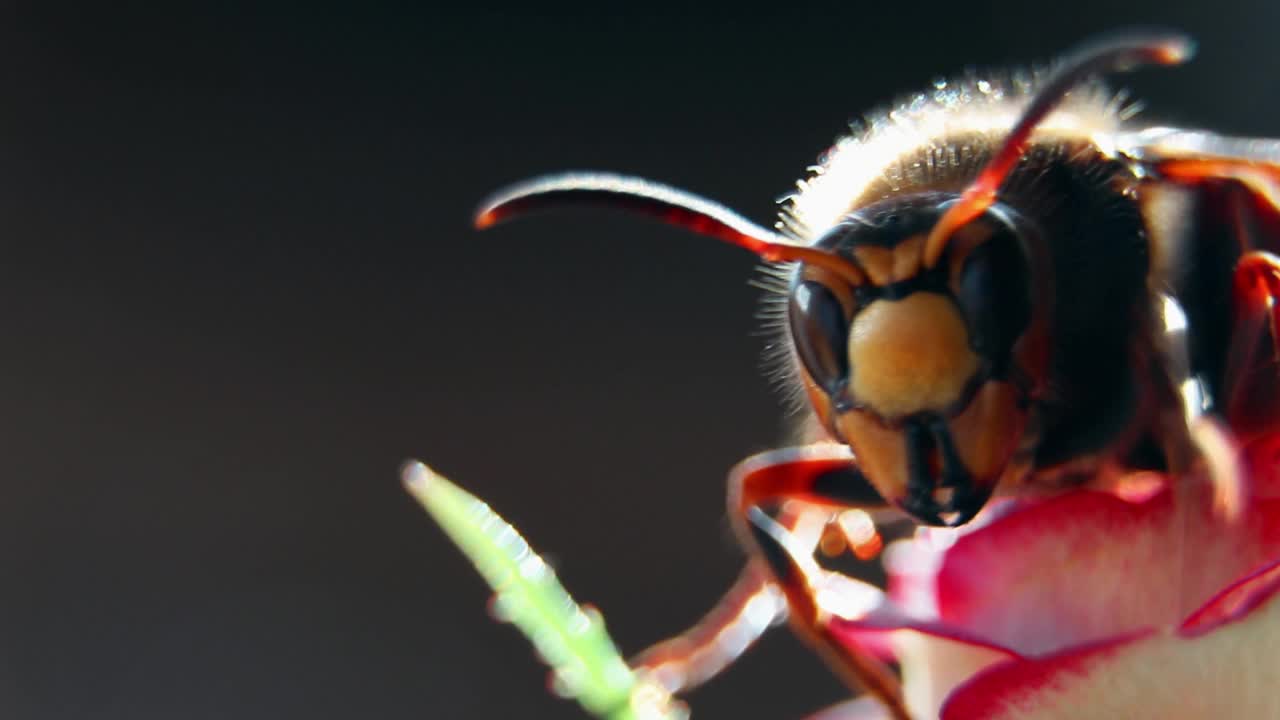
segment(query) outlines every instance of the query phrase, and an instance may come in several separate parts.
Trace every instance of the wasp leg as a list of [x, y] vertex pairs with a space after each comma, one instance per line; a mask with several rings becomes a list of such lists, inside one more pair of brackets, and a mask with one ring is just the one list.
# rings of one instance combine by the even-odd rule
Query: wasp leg
[[1219, 506], [1230, 516], [1242, 496], [1238, 444], [1247, 443], [1280, 422], [1280, 325], [1277, 304], [1280, 294], [1280, 175], [1280, 143], [1218, 136], [1194, 131], [1160, 131], [1143, 145], [1139, 154], [1161, 182], [1171, 181], [1194, 193], [1194, 213], [1187, 224], [1190, 229], [1186, 274], [1178, 293], [1189, 313], [1191, 365], [1208, 390], [1208, 405], [1225, 423], [1225, 427], [1212, 416], [1187, 412], [1190, 438], [1199, 458], [1206, 461]]
[[[784, 585], [780, 591], [774, 569], [763, 555], [746, 520], [750, 508], [778, 508], [777, 517], [769, 519], [796, 544], [803, 546], [810, 555], [822, 536], [834, 509], [877, 509], [889, 507], [856, 468], [852, 453], [843, 445], [823, 444], [774, 450], [749, 457], [730, 473], [728, 497], [729, 515], [743, 544], [753, 556], [732, 589], [698, 624], [684, 633], [642, 652], [632, 663], [645, 670], [672, 693], [703, 683], [727, 667], [778, 619], [790, 601]], [[850, 663], [833, 659], [835, 669], [860, 689], [868, 688], [892, 707], [900, 704], [896, 678], [873, 656], [860, 657], [855, 667], [873, 669], [849, 670]], [[791, 610], [792, 623], [812, 624], [812, 614]], [[797, 626], [802, 638], [824, 637], [822, 629], [805, 630]]]
[[[1247, 411], [1240, 415], [1241, 403], [1252, 404], [1248, 395], [1260, 386], [1269, 399], [1277, 395], [1263, 375], [1247, 380], [1242, 377], [1261, 356], [1249, 357], [1257, 342], [1271, 332], [1265, 326], [1267, 299], [1275, 294], [1266, 288], [1269, 262], [1263, 252], [1280, 256], [1280, 142], [1223, 137], [1203, 132], [1154, 129], [1138, 133], [1136, 141], [1121, 139], [1134, 145], [1133, 152], [1152, 180], [1149, 209], [1154, 233], [1157, 264], [1168, 266], [1175, 296], [1185, 309], [1190, 328], [1191, 367], [1207, 388], [1215, 412], [1230, 419], [1236, 433], [1252, 422]], [[1236, 427], [1231, 406], [1245, 424]]]
[[774, 450], [754, 455], [742, 461], [731, 471], [729, 481], [728, 508], [732, 518], [743, 517], [750, 506], [775, 507], [794, 499], [810, 505], [832, 508], [855, 508], [880, 509], [890, 507], [859, 470], [852, 452], [844, 445], [816, 444]]
[[1175, 474], [1184, 473], [1199, 456], [1193, 430], [1199, 422], [1206, 408], [1206, 392], [1200, 380], [1192, 370], [1187, 316], [1181, 304], [1173, 296], [1158, 292], [1155, 296], [1159, 315], [1164, 325], [1161, 339], [1157, 344], [1157, 362], [1153, 376], [1164, 378], [1155, 384], [1155, 392], [1162, 394], [1159, 404], [1162, 408], [1154, 419], [1156, 436], [1161, 440], [1168, 469]]
[[[772, 451], [746, 459], [729, 475], [729, 512], [738, 533], [752, 547], [741, 522], [748, 505], [779, 506], [776, 521], [811, 547], [828, 538], [830, 508], [886, 506], [853, 465], [853, 456], [846, 447], [838, 445], [815, 445]], [[700, 685], [724, 670], [772, 626], [786, 616], [786, 600], [773, 580], [770, 568], [758, 558], [751, 558], [733, 586], [701, 620], [684, 633], [654, 645], [632, 659], [632, 665], [645, 671], [669, 692], [677, 693]], [[873, 549], [878, 536], [862, 546], [852, 541], [854, 551]], [[789, 498], [805, 502], [785, 504]]]
[[[1170, 389], [1177, 397], [1157, 419], [1158, 435], [1162, 438], [1169, 471], [1174, 476], [1185, 476], [1196, 463], [1201, 463], [1212, 486], [1215, 510], [1225, 519], [1236, 520], [1243, 505], [1243, 489], [1235, 444], [1229, 431], [1213, 416], [1207, 413], [1209, 399], [1200, 378], [1191, 372], [1186, 316], [1180, 305], [1171, 296], [1159, 294], [1165, 326], [1160, 358], [1160, 368], [1167, 377]], [[1190, 486], [1183, 482], [1180, 487], [1183, 492], [1191, 492]]]
[[[644, 671], [669, 693], [676, 694], [703, 684], [726, 669], [771, 627], [786, 619], [786, 599], [777, 587], [767, 566], [756, 558], [748, 562], [731, 588], [702, 619], [683, 633], [654, 645], [632, 658], [631, 666]], [[829, 513], [816, 508], [791, 504], [783, 507], [778, 516], [777, 521], [815, 546], [830, 536]], [[849, 540], [840, 538], [847, 545]]]
[[676, 694], [705, 683], [725, 669], [785, 615], [785, 601], [770, 579], [768, 570], [761, 563], [749, 562], [731, 588], [701, 620], [681, 634], [656, 644], [631, 659], [630, 665], [646, 673], [669, 693]]
[[1264, 251], [1253, 251], [1243, 255], [1236, 265], [1233, 286], [1233, 314], [1224, 385], [1223, 411], [1235, 432], [1244, 440], [1275, 426], [1280, 419], [1280, 298], [1280, 259]]
[[901, 684], [890, 668], [869, 652], [840, 641], [829, 629], [828, 614], [817, 601], [813, 586], [814, 563], [811, 555], [804, 552], [785, 529], [755, 505], [747, 512], [747, 520], [756, 549], [769, 565], [788, 602], [790, 624], [799, 637], [813, 647], [853, 690], [864, 690], [881, 702], [894, 720], [911, 720], [902, 696]]
[[810, 580], [817, 569], [812, 546], [802, 547], [796, 536], [764, 511], [791, 500], [834, 508], [881, 508], [887, 505], [858, 469], [848, 448], [832, 444], [776, 450], [751, 457], [736, 466], [730, 477], [729, 510], [746, 548], [766, 563], [787, 600], [789, 623], [798, 636], [819, 652], [838, 675], [854, 690], [866, 690], [883, 703], [894, 718], [910, 719], [903, 704], [900, 683], [892, 671], [874, 655], [840, 641], [828, 630], [828, 613], [817, 603]]

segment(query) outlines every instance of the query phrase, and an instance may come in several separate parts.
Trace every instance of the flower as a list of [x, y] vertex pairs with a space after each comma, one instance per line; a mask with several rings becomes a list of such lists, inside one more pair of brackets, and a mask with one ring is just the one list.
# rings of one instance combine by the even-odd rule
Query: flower
[[[912, 539], [894, 544], [885, 556], [890, 582], [886, 599], [870, 610], [830, 623], [843, 642], [888, 653], [901, 664], [906, 702], [915, 718], [1030, 720], [1060, 718], [1280, 718], [1280, 461], [1280, 432], [1254, 438], [1239, 451], [1236, 475], [1240, 492], [1238, 513], [1224, 513], [1207, 470], [1173, 478], [1148, 472], [1129, 475], [1111, 491], [1081, 489], [1034, 501], [1009, 501], [981, 521], [960, 530], [921, 529]], [[875, 717], [864, 702], [825, 717]]]

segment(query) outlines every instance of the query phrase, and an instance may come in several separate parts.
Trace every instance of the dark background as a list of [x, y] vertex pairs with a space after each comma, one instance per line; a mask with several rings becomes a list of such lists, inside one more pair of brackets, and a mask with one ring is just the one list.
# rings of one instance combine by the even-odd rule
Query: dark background
[[[419, 456], [489, 500], [552, 557], [572, 591], [604, 608], [615, 636], [630, 653], [695, 619], [733, 579], [740, 561], [722, 518], [723, 471], [781, 438], [778, 405], [758, 373], [750, 256], [635, 219], [599, 213], [539, 218], [478, 235], [467, 227], [473, 204], [498, 185], [555, 168], [600, 168], [642, 174], [713, 196], [765, 223], [781, 195], [854, 115], [963, 66], [1044, 60], [1094, 31], [1137, 22], [1176, 25], [1201, 38], [1201, 56], [1189, 67], [1126, 77], [1159, 117], [1241, 133], [1280, 134], [1275, 2], [1080, 2], [776, 4], [767, 10], [640, 5], [553, 10], [439, 9], [416, 3], [3, 6], [0, 22], [0, 715], [9, 718], [581, 718], [578, 709], [545, 693], [544, 671], [517, 633], [486, 618], [484, 585], [399, 487], [398, 465]], [[784, 632], [777, 632], [729, 674], [692, 696], [695, 717], [794, 718], [842, 697], [840, 685]]]

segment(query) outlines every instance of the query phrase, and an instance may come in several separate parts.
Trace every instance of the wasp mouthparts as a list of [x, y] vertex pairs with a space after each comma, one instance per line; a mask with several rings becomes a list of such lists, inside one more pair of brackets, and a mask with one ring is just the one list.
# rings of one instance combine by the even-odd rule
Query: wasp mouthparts
[[949, 432], [942, 423], [911, 422], [906, 428], [908, 479], [905, 497], [898, 503], [902, 509], [924, 522], [934, 525], [955, 527], [966, 523], [978, 514], [992, 495], [993, 485], [975, 479], [959, 456]]

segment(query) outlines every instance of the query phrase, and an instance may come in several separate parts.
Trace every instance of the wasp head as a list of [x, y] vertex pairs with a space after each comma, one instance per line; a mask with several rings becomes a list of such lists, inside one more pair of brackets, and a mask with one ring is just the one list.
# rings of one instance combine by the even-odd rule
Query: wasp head
[[1034, 280], [1031, 231], [1005, 207], [996, 204], [955, 232], [939, 260], [930, 266], [924, 252], [929, 233], [957, 197], [930, 193], [885, 201], [859, 210], [822, 237], [815, 246], [843, 258], [860, 269], [864, 281], [856, 284], [821, 267], [798, 264], [790, 287], [788, 323], [803, 381], [814, 410], [829, 432], [853, 448], [863, 471], [881, 494], [920, 520], [934, 524], [961, 524], [977, 514], [1000, 480], [1026, 431], [1030, 402], [1044, 374], [1043, 293]]

